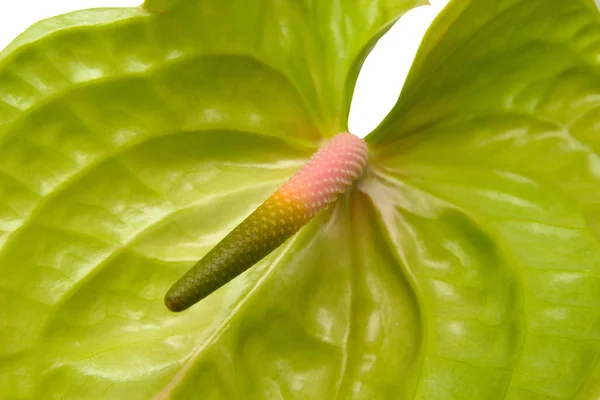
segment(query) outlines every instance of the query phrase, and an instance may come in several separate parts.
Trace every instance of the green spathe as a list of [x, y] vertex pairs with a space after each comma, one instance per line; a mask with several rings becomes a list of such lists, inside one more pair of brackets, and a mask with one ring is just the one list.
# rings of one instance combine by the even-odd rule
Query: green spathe
[[356, 72], [367, 49], [393, 20], [418, 2], [397, 0], [276, 1], [154, 0], [144, 9], [85, 11], [41, 22], [0, 54], [0, 398], [13, 399], [509, 399], [597, 399], [600, 394], [600, 112], [600, 15], [592, 0], [454, 0], [429, 29], [396, 107], [369, 138], [372, 162], [359, 187], [255, 267], [184, 314], [172, 315], [161, 301], [167, 288], [301, 165], [325, 138], [344, 130]]

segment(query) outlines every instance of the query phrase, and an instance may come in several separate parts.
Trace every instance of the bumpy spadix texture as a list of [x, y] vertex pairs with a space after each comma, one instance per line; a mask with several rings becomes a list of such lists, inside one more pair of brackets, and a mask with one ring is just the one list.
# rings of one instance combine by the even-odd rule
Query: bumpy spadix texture
[[311, 219], [333, 202], [362, 174], [368, 158], [368, 151], [365, 141], [349, 133], [343, 133], [334, 137], [322, 148], [299, 170], [239, 225], [220, 242], [187, 273], [172, 286], [165, 298], [165, 303], [171, 311], [182, 311], [199, 301], [239, 275], [276, 249]]

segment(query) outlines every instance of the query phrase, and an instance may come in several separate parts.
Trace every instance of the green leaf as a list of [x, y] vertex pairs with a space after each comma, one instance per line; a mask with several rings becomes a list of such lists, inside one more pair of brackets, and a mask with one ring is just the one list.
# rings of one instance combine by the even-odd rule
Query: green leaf
[[0, 362], [0, 394], [6, 399], [323, 399], [597, 399], [600, 395], [600, 72], [600, 16], [592, 0], [456, 0], [449, 5], [428, 32], [396, 108], [371, 137], [371, 165], [359, 186], [264, 261], [185, 313], [170, 314], [161, 301], [168, 286], [261, 202], [315, 150], [321, 140], [343, 130], [356, 71], [369, 46], [412, 1], [233, 1], [153, 0], [143, 8], [85, 11], [41, 22], [0, 54]]
[[369, 139], [377, 152], [370, 177], [364, 184], [391, 247], [415, 290], [423, 323], [419, 370], [414, 399], [597, 399], [600, 395], [600, 129], [600, 15], [592, 0], [474, 0], [455, 2], [445, 9], [427, 34], [399, 100], [391, 114]]
[[[82, 11], [38, 23], [0, 54], [0, 239], [0, 394], [3, 399], [48, 399], [249, 398], [390, 397], [412, 388], [412, 369], [420, 341], [415, 300], [392, 257], [372, 220], [356, 210], [365, 199], [342, 202], [332, 215], [324, 214], [276, 253], [189, 311], [175, 316], [164, 308], [163, 296], [169, 286], [300, 166], [325, 138], [345, 129], [349, 101], [357, 70], [369, 46], [404, 11], [420, 2], [411, 0], [264, 1], [259, 0], [149, 2], [145, 8]], [[357, 255], [338, 253], [352, 240]], [[348, 227], [358, 217], [365, 229], [359, 232]], [[395, 355], [380, 360], [379, 354]]]

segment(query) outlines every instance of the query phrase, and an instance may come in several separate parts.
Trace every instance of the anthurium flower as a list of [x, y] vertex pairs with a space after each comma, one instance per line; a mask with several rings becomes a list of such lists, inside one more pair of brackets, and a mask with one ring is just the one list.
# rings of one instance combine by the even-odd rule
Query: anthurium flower
[[420, 1], [390, 0], [293, 1], [289, 0], [148, 0], [142, 8], [81, 11], [38, 23], [0, 54], [0, 397], [10, 399], [597, 399], [600, 395], [600, 13], [593, 0], [454, 0], [444, 9], [426, 34], [398, 102], [383, 123], [366, 138], [369, 162], [360, 178], [338, 199], [263, 260], [186, 311], [172, 314], [162, 300], [170, 286], [258, 207], [331, 138], [344, 131], [356, 74], [370, 47], [392, 22]]

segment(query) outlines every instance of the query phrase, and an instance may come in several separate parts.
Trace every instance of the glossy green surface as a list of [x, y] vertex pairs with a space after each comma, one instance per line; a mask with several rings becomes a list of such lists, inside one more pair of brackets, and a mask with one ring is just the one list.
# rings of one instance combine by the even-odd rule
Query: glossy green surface
[[325, 138], [345, 129], [349, 101], [358, 65], [372, 39], [415, 2], [396, 0], [278, 1], [154, 0], [145, 9], [85, 11], [39, 23], [0, 55], [0, 399], [598, 399], [600, 393], [600, 15], [592, 0], [454, 0], [438, 18], [426, 36], [397, 105], [383, 124], [369, 137], [372, 164], [357, 189], [256, 266], [190, 310], [172, 315], [161, 301], [167, 288], [301, 165]]

